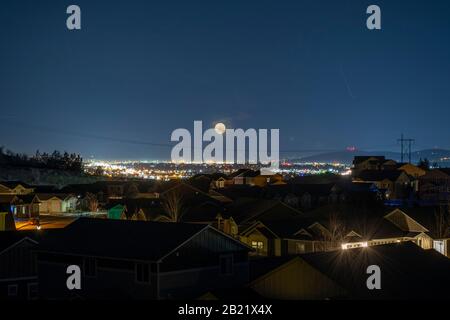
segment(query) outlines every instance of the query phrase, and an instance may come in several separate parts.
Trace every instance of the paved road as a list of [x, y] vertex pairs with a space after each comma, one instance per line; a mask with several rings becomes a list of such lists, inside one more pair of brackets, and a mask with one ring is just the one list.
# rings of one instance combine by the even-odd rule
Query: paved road
[[[76, 220], [76, 217], [59, 216], [41, 215], [40, 218], [40, 223], [41, 229], [47, 229], [64, 228], [75, 220]], [[32, 224], [28, 221], [16, 221], [16, 230], [33, 230], [37, 228], [37, 226]]]

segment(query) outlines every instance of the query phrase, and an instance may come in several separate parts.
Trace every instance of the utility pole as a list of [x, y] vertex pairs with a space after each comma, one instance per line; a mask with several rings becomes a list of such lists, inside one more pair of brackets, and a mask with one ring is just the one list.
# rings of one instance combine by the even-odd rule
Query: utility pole
[[404, 157], [405, 159], [407, 154], [408, 157], [408, 163], [411, 163], [411, 154], [412, 150], [411, 146], [415, 141], [415, 139], [406, 138], [405, 139], [403, 134], [401, 134], [401, 138], [397, 140], [401, 145], [401, 163], [405, 162], [404, 161]]

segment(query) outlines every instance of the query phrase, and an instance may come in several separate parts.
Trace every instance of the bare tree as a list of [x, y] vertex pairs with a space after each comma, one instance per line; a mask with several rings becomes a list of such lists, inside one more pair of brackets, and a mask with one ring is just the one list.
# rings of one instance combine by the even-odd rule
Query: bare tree
[[345, 227], [339, 216], [338, 212], [331, 212], [328, 218], [328, 232], [324, 232], [324, 237], [326, 250], [331, 250], [339, 248], [345, 236]]
[[92, 212], [97, 212], [99, 203], [98, 202], [96, 195], [93, 194], [88, 192], [86, 195], [87, 200], [88, 204], [89, 211]]
[[183, 196], [180, 192], [176, 190], [172, 190], [164, 194], [162, 198], [162, 206], [165, 212], [165, 214], [158, 220], [162, 221], [175, 222], [180, 222], [185, 212], [186, 208], [186, 204]]
[[446, 238], [450, 236], [450, 206], [447, 204], [446, 206], [442, 205], [440, 206], [439, 211], [435, 212], [435, 223], [433, 227], [434, 228], [433, 232], [438, 239], [441, 239]]

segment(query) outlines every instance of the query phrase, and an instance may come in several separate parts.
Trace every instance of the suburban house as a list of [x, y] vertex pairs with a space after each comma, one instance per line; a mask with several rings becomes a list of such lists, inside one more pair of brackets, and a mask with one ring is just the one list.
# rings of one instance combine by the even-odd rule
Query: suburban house
[[2, 203], [1, 200], [2, 196], [0, 196], [0, 232], [3, 231], [14, 231], [16, 230], [15, 223], [13, 215], [11, 211], [11, 207], [9, 203]]
[[381, 170], [366, 170], [359, 173], [357, 177], [353, 178], [355, 182], [360, 182], [373, 183], [379, 190], [384, 192], [386, 199], [404, 199], [409, 197], [411, 193], [414, 189], [413, 179], [404, 172], [399, 170], [379, 171]]
[[313, 222], [308, 219], [298, 218], [294, 218], [279, 220], [266, 220], [262, 218], [240, 232], [240, 237], [241, 241], [252, 247], [255, 255], [262, 256], [282, 256], [312, 252], [323, 251], [331, 248], [331, 244], [327, 244], [327, 235], [328, 231], [324, 226], [317, 222]]
[[27, 194], [25, 195], [19, 195], [15, 196], [11, 204], [11, 210], [15, 218], [21, 218], [30, 219], [39, 217], [39, 209], [40, 201], [36, 195], [32, 194]]
[[27, 231], [4, 231], [0, 233], [0, 299], [15, 300], [36, 299], [38, 296], [38, 282], [36, 265], [33, 250], [37, 248], [37, 239], [39, 236], [35, 231], [31, 232]]
[[[237, 238], [238, 232], [237, 225], [232, 216], [228, 213], [227, 206], [232, 200], [214, 190], [204, 191], [189, 183], [184, 182], [180, 182], [158, 192], [159, 196], [156, 198], [129, 198], [110, 200], [108, 206], [108, 218], [163, 222], [172, 222], [176, 218], [167, 212], [168, 206], [179, 211], [178, 221], [194, 223], [208, 224], [229, 235]], [[209, 189], [209, 180], [205, 188]], [[197, 180], [203, 178], [198, 176]]]
[[71, 213], [75, 212], [77, 207], [78, 198], [70, 194], [65, 194], [43, 193], [37, 193], [36, 196], [40, 202], [39, 211], [40, 214], [52, 214]]
[[335, 184], [333, 183], [293, 183], [291, 182], [286, 184], [274, 184], [267, 187], [267, 195], [272, 198], [281, 200], [288, 205], [295, 208], [300, 208], [305, 210], [325, 204], [339, 201], [339, 196], [334, 188]]
[[252, 254], [264, 256], [279, 256], [319, 251], [328, 250], [334, 247], [332, 240], [326, 227], [311, 216], [307, 217], [301, 212], [293, 208], [278, 200], [259, 200], [245, 205], [245, 203], [237, 207], [236, 212], [232, 212], [234, 220], [238, 223], [240, 240], [250, 246], [255, 250]]
[[[80, 218], [63, 230], [47, 237], [41, 242], [37, 255], [40, 284], [40, 294], [42, 298], [57, 299], [77, 298], [82, 299], [162, 299], [193, 298], [215, 288], [226, 288], [241, 287], [248, 282], [248, 254], [251, 249], [240, 242], [208, 225], [196, 224], [150, 222], [119, 220]], [[66, 270], [69, 265], [79, 265], [82, 271], [82, 290], [68, 290], [66, 286]]]
[[[444, 206], [434, 207], [435, 208], [425, 207], [418, 207], [395, 209], [401, 212], [408, 217], [428, 230], [426, 234], [432, 238], [432, 248], [445, 256], [450, 257], [450, 215], [449, 208]], [[427, 249], [431, 245], [426, 241], [422, 241], [422, 246], [427, 243]]]
[[218, 179], [214, 181], [214, 188], [221, 189], [219, 188], [224, 188], [229, 184], [228, 182], [229, 180], [225, 177], [219, 177]]
[[433, 248], [433, 239], [428, 234], [428, 229], [427, 229], [403, 213], [398, 211], [396, 211], [387, 215], [377, 230], [373, 233], [368, 242], [368, 246], [373, 246], [398, 242], [411, 241], [425, 249], [429, 249]]
[[[231, 180], [233, 185], [244, 185], [253, 186], [264, 187], [271, 184], [284, 184], [282, 175], [278, 174], [266, 175], [262, 175], [260, 170], [244, 169], [240, 169], [228, 175], [228, 180]], [[224, 180], [223, 186], [227, 185]], [[222, 184], [219, 185], [222, 187]]]
[[353, 176], [357, 176], [360, 172], [367, 170], [380, 170], [383, 168], [383, 164], [387, 162], [385, 156], [355, 156], [353, 162], [352, 174]]
[[18, 197], [16, 195], [10, 194], [2, 194], [4, 195], [0, 195], [0, 204], [2, 207], [3, 208], [8, 209], [8, 211], [12, 211], [13, 207], [13, 204], [17, 202], [18, 201]]
[[107, 211], [107, 218], [109, 219], [122, 220], [126, 220], [127, 218], [127, 209], [126, 205], [118, 204], [114, 205], [112, 205]]
[[[448, 289], [450, 285], [450, 260], [444, 257], [433, 250], [425, 250], [409, 242], [404, 242], [368, 248], [361, 248], [350, 250], [338, 250], [329, 252], [313, 253], [294, 256], [256, 259], [251, 261], [250, 273], [251, 281], [249, 287], [262, 296], [271, 299], [297, 300], [304, 299], [442, 299], [450, 297]], [[381, 290], [369, 290], [367, 283], [368, 276], [367, 269], [371, 264], [379, 267], [381, 271]]]
[[426, 174], [427, 171], [415, 165], [408, 163], [398, 163], [397, 166], [397, 170], [399, 170], [404, 172], [408, 175], [416, 179]]
[[432, 249], [434, 245], [434, 241], [430, 234], [430, 230], [414, 219], [409, 214], [405, 213], [405, 209], [398, 209], [398, 208], [383, 214], [377, 214], [367, 217], [360, 216], [358, 222], [358, 218], [354, 216], [347, 217], [349, 225], [354, 227], [352, 229], [348, 227], [347, 231], [354, 233], [354, 237], [342, 240], [342, 249], [350, 249], [364, 247], [369, 247], [387, 244], [405, 242], [412, 242], [424, 249]]
[[419, 198], [424, 201], [429, 202], [429, 204], [435, 205], [441, 202], [450, 200], [450, 169], [448, 168], [431, 169], [423, 175], [419, 177], [419, 185], [418, 190]]
[[20, 195], [29, 194], [34, 192], [34, 189], [30, 186], [22, 182], [18, 181], [0, 181], [0, 195]]
[[97, 212], [99, 209], [99, 201], [96, 195], [90, 192], [87, 192], [82, 195], [79, 195], [77, 203], [77, 208], [76, 206], [77, 211], [86, 212]]
[[232, 180], [234, 185], [242, 185], [251, 184], [253, 180], [253, 178], [261, 174], [259, 172], [249, 169], [240, 169], [228, 175], [228, 179]]

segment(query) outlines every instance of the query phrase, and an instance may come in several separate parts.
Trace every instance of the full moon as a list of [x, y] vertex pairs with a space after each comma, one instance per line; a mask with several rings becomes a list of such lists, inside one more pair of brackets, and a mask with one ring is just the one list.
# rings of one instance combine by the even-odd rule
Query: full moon
[[214, 128], [215, 132], [219, 134], [221, 134], [225, 133], [226, 129], [226, 127], [224, 123], [217, 123]]

